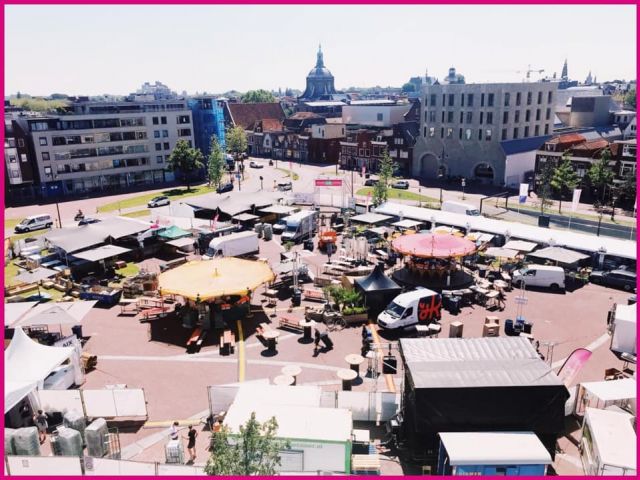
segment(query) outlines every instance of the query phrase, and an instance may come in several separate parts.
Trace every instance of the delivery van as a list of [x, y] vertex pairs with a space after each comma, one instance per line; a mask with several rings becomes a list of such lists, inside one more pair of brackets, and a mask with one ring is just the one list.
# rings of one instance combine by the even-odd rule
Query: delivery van
[[377, 322], [380, 327], [387, 329], [395, 329], [407, 327], [418, 323], [427, 325], [441, 319], [441, 315], [442, 299], [440, 294], [431, 290], [424, 288], [418, 288], [418, 289], [398, 295], [386, 308], [378, 317]]
[[313, 210], [304, 210], [284, 218], [286, 227], [285, 228], [281, 235], [281, 240], [283, 243], [288, 242], [298, 243], [303, 240], [311, 239], [316, 230], [316, 222], [317, 212]]
[[258, 233], [251, 231], [244, 231], [235, 233], [212, 239], [205, 255], [203, 255], [203, 259], [210, 259], [214, 257], [235, 257], [259, 253], [259, 246]]
[[462, 214], [472, 216], [481, 216], [479, 211], [474, 205], [459, 202], [451, 201], [445, 201], [442, 203], [441, 210], [443, 211]]
[[524, 285], [526, 287], [536, 287], [549, 288], [553, 290], [565, 289], [565, 273], [563, 268], [558, 266], [554, 266], [536, 265], [532, 264], [514, 272], [512, 276], [512, 281], [515, 286], [520, 288]]
[[14, 230], [16, 233], [20, 233], [32, 231], [41, 229], [50, 228], [53, 224], [53, 220], [49, 214], [41, 214], [27, 217], [15, 226]]

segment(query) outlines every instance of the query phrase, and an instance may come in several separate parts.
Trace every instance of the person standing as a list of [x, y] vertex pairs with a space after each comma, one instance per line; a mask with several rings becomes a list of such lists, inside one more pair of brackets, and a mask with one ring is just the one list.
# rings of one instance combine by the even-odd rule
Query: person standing
[[196, 453], [195, 449], [196, 443], [196, 439], [198, 432], [190, 425], [188, 428], [187, 437], [185, 437], [188, 441], [187, 445], [187, 449], [190, 455], [190, 462], [194, 462], [196, 457]]
[[39, 434], [40, 444], [43, 444], [46, 440], [48, 425], [48, 415], [41, 410], [38, 410], [36, 415], [34, 416], [34, 420]]
[[175, 421], [174, 421], [170, 428], [169, 435], [171, 440], [178, 440], [179, 436], [178, 434], [178, 430], [179, 422]]

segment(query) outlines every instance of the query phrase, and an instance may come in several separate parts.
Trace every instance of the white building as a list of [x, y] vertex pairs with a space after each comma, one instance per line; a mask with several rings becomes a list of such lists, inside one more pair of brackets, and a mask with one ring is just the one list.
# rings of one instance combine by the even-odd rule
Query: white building
[[393, 125], [404, 121], [404, 115], [410, 108], [412, 104], [406, 103], [398, 103], [388, 100], [372, 101], [354, 101], [349, 105], [342, 106], [342, 122], [346, 124], [379, 127], [390, 127]]

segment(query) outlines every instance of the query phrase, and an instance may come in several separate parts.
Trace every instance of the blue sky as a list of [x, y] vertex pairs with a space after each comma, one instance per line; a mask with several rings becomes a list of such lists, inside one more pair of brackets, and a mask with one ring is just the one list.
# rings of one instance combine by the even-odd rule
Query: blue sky
[[318, 42], [322, 43], [326, 65], [335, 77], [336, 87], [401, 85], [412, 76], [428, 74], [442, 78], [453, 65], [469, 82], [521, 81], [528, 65], [559, 75], [564, 59], [568, 56], [570, 77], [583, 81], [590, 69], [600, 80], [636, 77], [636, 6], [247, 6], [24, 6], [5, 6], [5, 93], [20, 91], [39, 96], [56, 92], [91, 95], [104, 93], [125, 94], [133, 91], [145, 81], [160, 80], [177, 91], [218, 93], [230, 90], [304, 88], [305, 76], [314, 65]]

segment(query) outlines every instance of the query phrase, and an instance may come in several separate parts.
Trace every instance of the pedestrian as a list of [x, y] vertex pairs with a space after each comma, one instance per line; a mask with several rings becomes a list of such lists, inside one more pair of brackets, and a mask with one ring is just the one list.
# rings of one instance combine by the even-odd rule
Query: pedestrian
[[26, 427], [30, 426], [32, 416], [31, 411], [27, 402], [28, 401], [23, 401], [23, 402], [19, 410], [20, 415], [22, 423], [22, 427]]
[[176, 421], [175, 420], [171, 426], [169, 434], [171, 440], [178, 440], [179, 436], [178, 434], [178, 430], [179, 422]]
[[183, 437], [188, 440], [187, 449], [191, 457], [189, 461], [194, 462], [196, 457], [195, 444], [196, 446], [196, 439], [198, 432], [190, 425], [188, 428], [187, 437]]
[[38, 430], [41, 445], [45, 442], [47, 433], [48, 425], [48, 415], [41, 410], [38, 410], [34, 418], [35, 423]]

